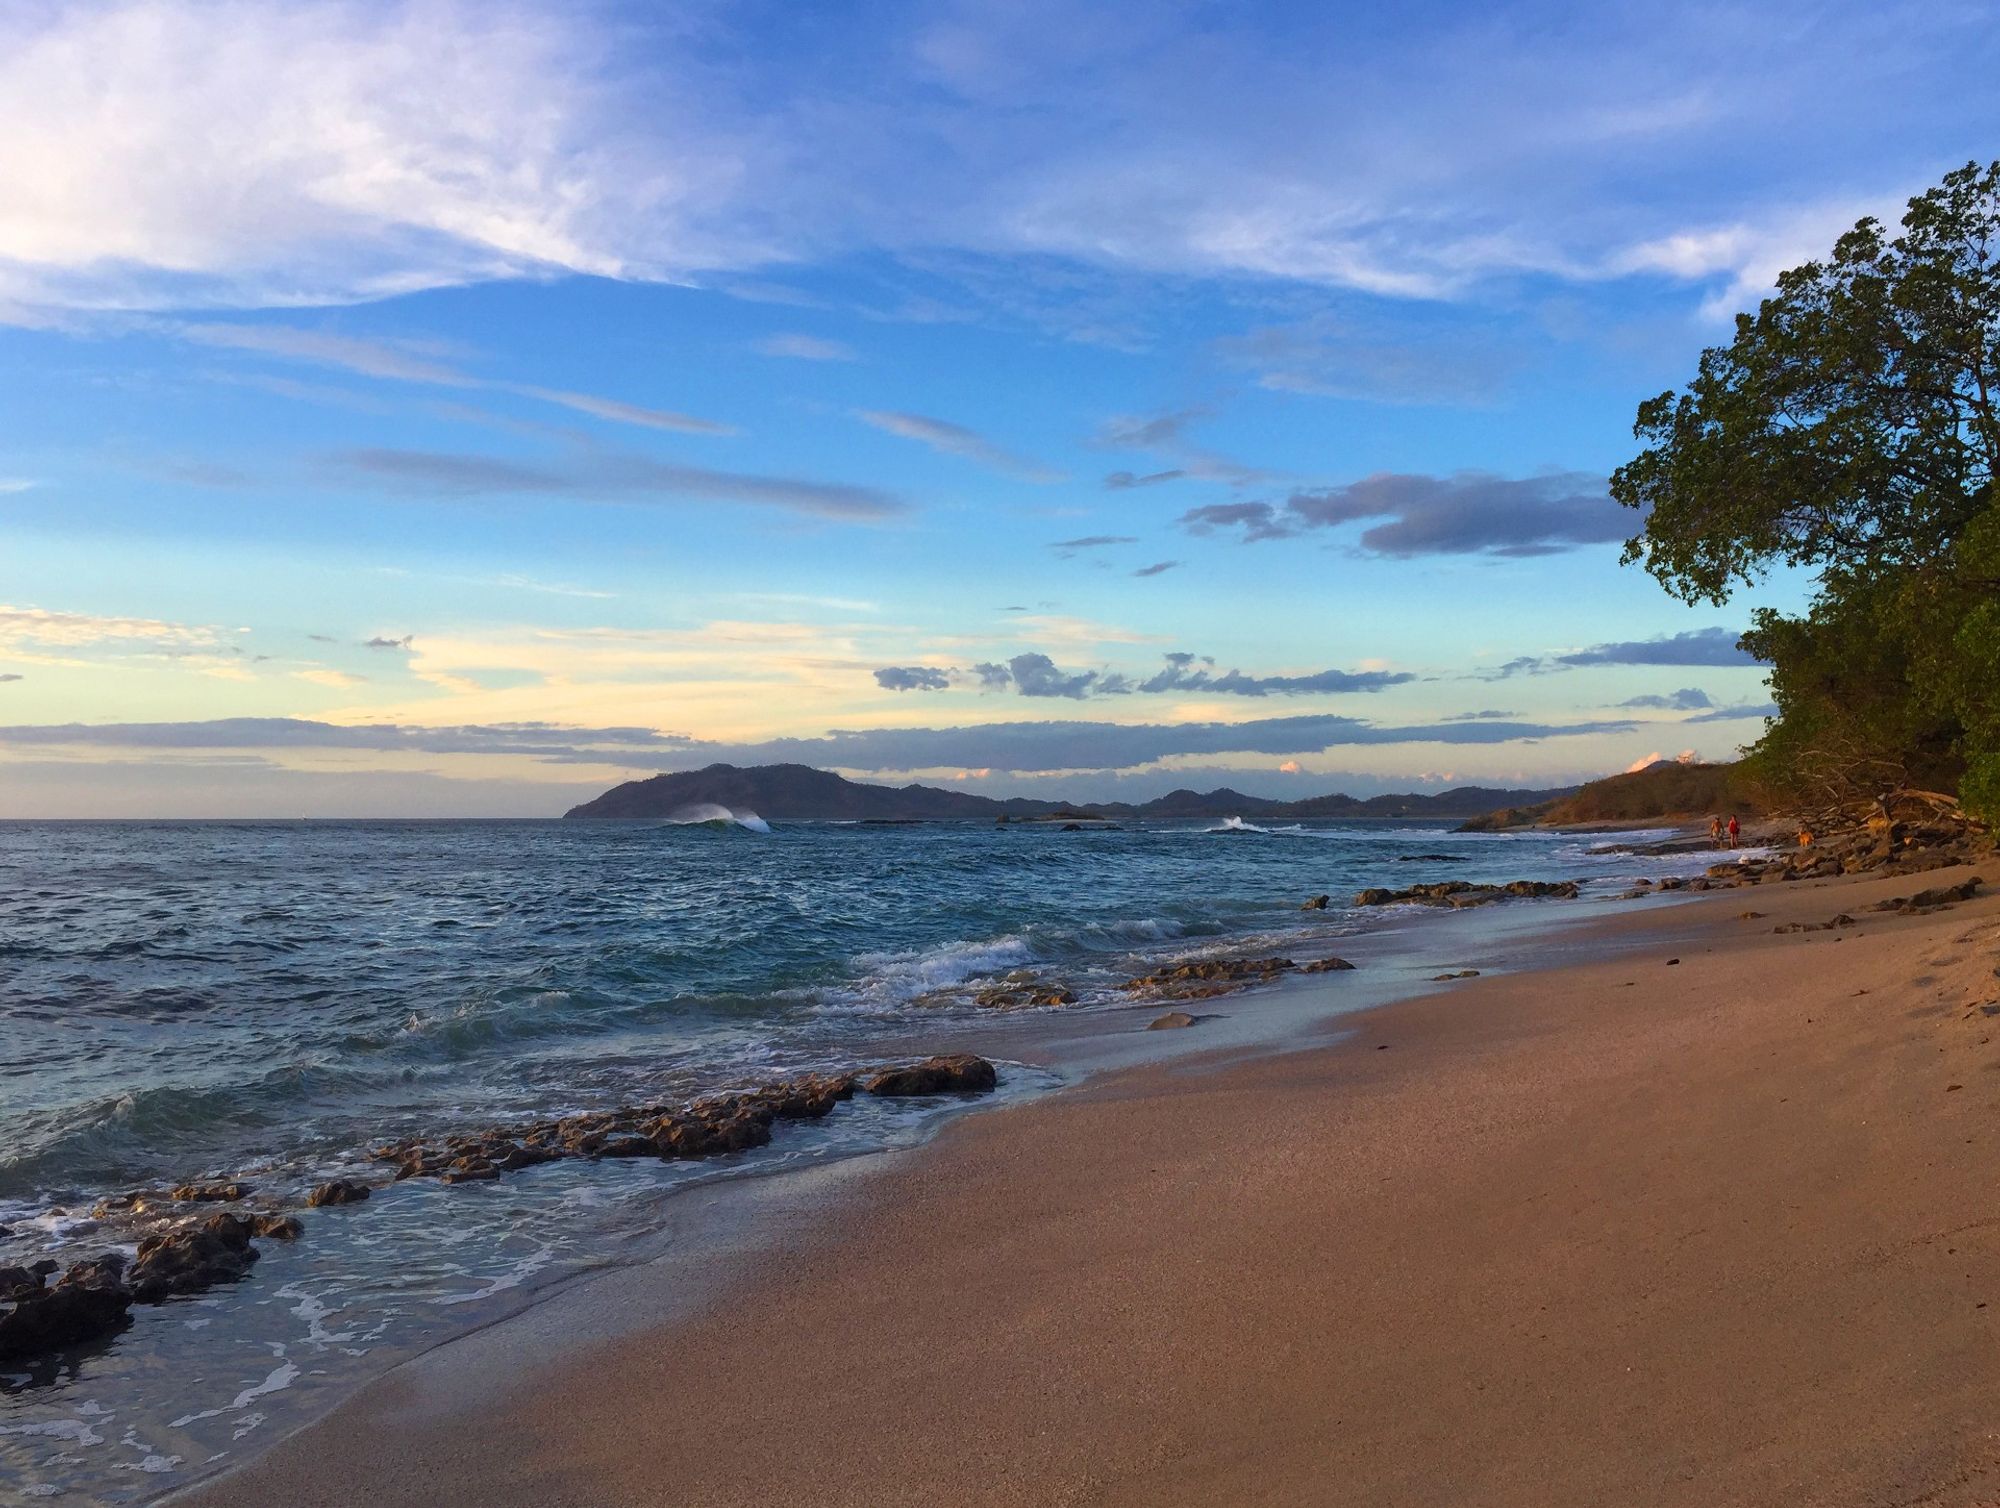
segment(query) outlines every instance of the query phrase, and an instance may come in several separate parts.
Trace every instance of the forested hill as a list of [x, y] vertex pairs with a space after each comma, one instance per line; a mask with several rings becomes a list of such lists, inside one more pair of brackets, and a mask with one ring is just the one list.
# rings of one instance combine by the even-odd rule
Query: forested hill
[[708, 803], [777, 820], [806, 819], [868, 821], [1033, 819], [1054, 816], [1097, 816], [1115, 820], [1229, 817], [1357, 820], [1407, 818], [1459, 820], [1503, 807], [1533, 805], [1567, 794], [1568, 790], [1517, 790], [1465, 787], [1434, 794], [1398, 794], [1361, 799], [1336, 793], [1294, 802], [1250, 796], [1225, 788], [1203, 793], [1183, 789], [1149, 802], [1076, 805], [1025, 798], [997, 799], [917, 784], [894, 787], [864, 783], [802, 765], [740, 767], [720, 763], [695, 771], [664, 774], [623, 784], [565, 813], [570, 818], [666, 818]]

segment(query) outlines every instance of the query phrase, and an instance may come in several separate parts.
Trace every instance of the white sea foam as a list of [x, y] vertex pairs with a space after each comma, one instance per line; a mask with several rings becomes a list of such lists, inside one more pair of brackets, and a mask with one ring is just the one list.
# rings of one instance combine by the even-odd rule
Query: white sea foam
[[443, 1295], [433, 1300], [436, 1305], [448, 1307], [492, 1297], [504, 1291], [518, 1287], [530, 1277], [550, 1264], [555, 1255], [553, 1247], [543, 1246], [517, 1264], [511, 1269], [491, 1278], [478, 1289], [468, 1292]]
[[1220, 823], [1201, 829], [1206, 833], [1235, 833], [1240, 832], [1262, 834], [1269, 833], [1270, 829], [1254, 824], [1240, 817], [1232, 816], [1223, 819]]
[[287, 1389], [301, 1374], [301, 1370], [294, 1362], [284, 1361], [260, 1382], [239, 1392], [230, 1403], [217, 1408], [194, 1412], [172, 1420], [169, 1427], [179, 1429], [197, 1421], [217, 1418], [227, 1413], [240, 1412], [256, 1399]]

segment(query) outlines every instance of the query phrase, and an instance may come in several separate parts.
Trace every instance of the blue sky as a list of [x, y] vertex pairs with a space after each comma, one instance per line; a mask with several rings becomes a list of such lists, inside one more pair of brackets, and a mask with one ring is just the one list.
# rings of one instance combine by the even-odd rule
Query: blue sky
[[1604, 499], [1639, 399], [1679, 382], [1775, 275], [1999, 141], [1994, 6], [931, 5], [26, 4], [0, 15], [0, 815], [551, 813], [633, 773], [777, 757], [988, 792], [1145, 797], [1185, 783], [1283, 794], [1568, 781], [1689, 749], [1723, 758], [1761, 729], [1762, 675], [1731, 648], [1752, 604], [1797, 605], [1808, 583], [1779, 578], [1720, 608], [1680, 606], [1617, 554], [1636, 521]]

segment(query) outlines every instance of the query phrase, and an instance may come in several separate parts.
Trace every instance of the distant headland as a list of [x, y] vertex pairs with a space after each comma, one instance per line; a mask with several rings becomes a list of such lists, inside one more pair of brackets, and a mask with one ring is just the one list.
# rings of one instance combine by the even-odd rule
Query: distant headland
[[713, 804], [778, 820], [904, 821], [1093, 818], [1116, 820], [1241, 817], [1354, 820], [1417, 818], [1462, 820], [1504, 808], [1530, 808], [1573, 794], [1575, 788], [1520, 790], [1466, 786], [1432, 794], [1398, 794], [1361, 798], [1335, 793], [1294, 802], [1253, 796], [1225, 788], [1204, 792], [1181, 789], [1145, 803], [1067, 803], [1020, 797], [999, 799], [918, 784], [895, 787], [852, 781], [832, 772], [795, 764], [740, 767], [719, 763], [694, 771], [663, 774], [622, 784], [564, 814], [569, 818], [667, 818], [690, 807]]

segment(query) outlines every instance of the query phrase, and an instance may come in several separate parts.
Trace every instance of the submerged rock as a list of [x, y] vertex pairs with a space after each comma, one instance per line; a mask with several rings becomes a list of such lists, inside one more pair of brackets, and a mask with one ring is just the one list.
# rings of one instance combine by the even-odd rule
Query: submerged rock
[[251, 1234], [256, 1237], [289, 1241], [297, 1239], [303, 1235], [303, 1223], [294, 1216], [275, 1214], [259, 1214], [251, 1217]]
[[227, 1182], [186, 1184], [171, 1189], [169, 1197], [178, 1202], [233, 1202], [242, 1200], [255, 1191], [252, 1185], [238, 1181]]
[[1300, 909], [1305, 910], [1324, 910], [1328, 908], [1331, 899], [1330, 895], [1322, 894], [1309, 898]]
[[1171, 1011], [1156, 1018], [1148, 1025], [1147, 1030], [1177, 1029], [1190, 1027], [1196, 1024], [1197, 1018], [1183, 1011]]
[[1356, 966], [1341, 957], [1330, 956], [1325, 958], [1309, 961], [1299, 966], [1299, 972], [1305, 974], [1314, 974], [1330, 972], [1353, 971]]
[[314, 1188], [309, 1194], [306, 1202], [309, 1208], [348, 1204], [363, 1201], [370, 1197], [371, 1189], [366, 1185], [356, 1181], [335, 1179]]
[[979, 989], [974, 994], [975, 1002], [984, 1008], [1004, 1010], [1030, 1008], [1052, 1008], [1075, 1004], [1076, 996], [1068, 987], [1041, 980], [1030, 970], [1017, 970]]
[[997, 1072], [989, 1061], [971, 1054], [952, 1054], [932, 1057], [915, 1064], [882, 1070], [868, 1079], [864, 1086], [868, 1094], [887, 1097], [908, 1097], [961, 1092], [984, 1093], [997, 1087]]

